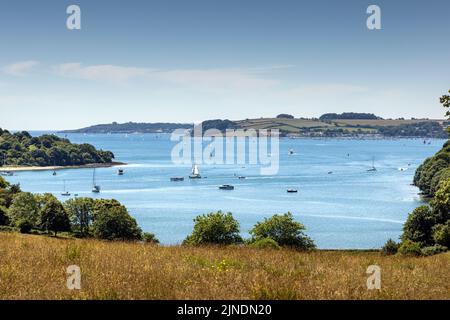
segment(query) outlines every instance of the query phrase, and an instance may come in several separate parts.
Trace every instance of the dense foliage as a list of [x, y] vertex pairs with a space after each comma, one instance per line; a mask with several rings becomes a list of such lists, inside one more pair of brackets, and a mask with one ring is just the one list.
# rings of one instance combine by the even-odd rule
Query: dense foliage
[[439, 122], [433, 121], [423, 121], [423, 122], [395, 125], [397, 126], [377, 126], [376, 128], [381, 135], [388, 137], [410, 137], [433, 138], [441, 138], [443, 139], [448, 138], [448, 134], [443, 126]]
[[239, 128], [238, 124], [234, 122], [227, 119], [223, 120], [218, 119], [214, 120], [210, 120], [202, 122], [202, 129], [204, 134], [207, 130], [213, 129], [218, 130], [222, 132], [226, 132], [224, 131], [229, 130], [239, 129]]
[[98, 150], [93, 146], [89, 144], [73, 144], [67, 139], [61, 138], [55, 135], [45, 135], [38, 137], [33, 137], [26, 131], [11, 133], [9, 131], [0, 129], [0, 165], [19, 166], [58, 166], [81, 165], [97, 163], [111, 163], [114, 158], [113, 152], [108, 151]]
[[89, 198], [74, 198], [62, 203], [52, 194], [34, 194], [26, 192], [21, 192], [18, 186], [11, 185], [0, 176], [0, 226], [8, 226], [23, 233], [50, 233], [67, 232], [80, 237], [95, 237], [108, 240], [143, 240], [148, 243], [159, 243], [154, 235], [149, 233], [142, 233], [135, 219], [130, 216], [126, 208], [116, 200], [106, 200], [102, 199], [96, 200]]
[[239, 224], [233, 217], [231, 213], [223, 213], [220, 211], [198, 216], [194, 220], [195, 223], [193, 232], [185, 239], [184, 244], [191, 245], [219, 244], [224, 245], [242, 243], [243, 241], [239, 233]]
[[[424, 195], [431, 197], [428, 205], [424, 205], [417, 208], [410, 214], [404, 226], [402, 238], [402, 243], [398, 251], [405, 254], [428, 255], [445, 251], [450, 244], [450, 141], [447, 141], [441, 150], [432, 157], [427, 159], [417, 170], [414, 179], [414, 184], [419, 187]], [[446, 109], [449, 107], [449, 103], [450, 97], [444, 96], [440, 99]]]
[[280, 119], [294, 119], [294, 116], [289, 114], [280, 114], [275, 118]]
[[271, 239], [281, 246], [285, 246], [292, 247], [303, 250], [308, 250], [316, 248], [313, 241], [302, 232], [306, 229], [301, 223], [294, 221], [293, 215], [290, 213], [282, 215], [275, 215], [272, 217], [256, 224], [250, 232], [254, 241], [265, 239]]
[[93, 234], [98, 238], [110, 240], [142, 240], [142, 232], [135, 219], [130, 216], [127, 209], [116, 200], [98, 200], [94, 206], [93, 217]]
[[327, 113], [321, 116], [319, 119], [323, 121], [326, 120], [377, 120], [382, 119], [382, 118], [370, 113], [361, 113], [345, 112], [340, 114], [334, 113]]

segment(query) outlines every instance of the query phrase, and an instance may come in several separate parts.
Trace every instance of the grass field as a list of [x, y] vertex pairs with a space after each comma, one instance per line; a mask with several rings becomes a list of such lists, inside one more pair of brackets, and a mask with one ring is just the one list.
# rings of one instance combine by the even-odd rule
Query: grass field
[[373, 130], [374, 127], [383, 126], [395, 126], [425, 122], [442, 122], [442, 120], [334, 120], [330, 122], [323, 122], [318, 120], [300, 119], [288, 119], [266, 118], [261, 118], [259, 119], [249, 119], [238, 121], [236, 121], [241, 128], [246, 129], [253, 129], [257, 130], [264, 129], [278, 129], [285, 132], [292, 133], [298, 133], [305, 129], [317, 128], [322, 130], [333, 129], [345, 129], [351, 132], [355, 131], [355, 125], [364, 132], [367, 133], [376, 133], [376, 130]]
[[[140, 244], [103, 242], [92, 240], [73, 240], [9, 233], [0, 233], [0, 299], [450, 299], [450, 253], [424, 258], [383, 256], [376, 252], [362, 252], [322, 251], [304, 253], [287, 250], [260, 250], [241, 247], [218, 248], [162, 247]], [[366, 284], [367, 278], [366, 270], [369, 265], [381, 266], [382, 289], [369, 291]], [[66, 269], [70, 265], [79, 265], [82, 275], [81, 290], [68, 291]]]

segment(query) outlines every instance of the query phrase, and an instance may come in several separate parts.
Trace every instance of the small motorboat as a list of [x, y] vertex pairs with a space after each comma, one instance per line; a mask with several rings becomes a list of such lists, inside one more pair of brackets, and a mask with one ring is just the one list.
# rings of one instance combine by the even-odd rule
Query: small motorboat
[[294, 150], [292, 149], [289, 150], [289, 155], [294, 155]]
[[219, 189], [222, 190], [234, 190], [234, 186], [226, 184], [224, 185], [219, 186]]
[[57, 174], [55, 170], [52, 174], [54, 176], [58, 175]]
[[238, 179], [243, 180], [247, 178], [244, 176], [239, 176]]
[[5, 176], [13, 176], [14, 174], [13, 172], [9, 171], [2, 171], [1, 173], [0, 171], [0, 175]]
[[298, 193], [298, 190], [297, 189], [289, 188], [291, 189], [287, 189], [287, 193]]
[[184, 177], [172, 177], [171, 176], [170, 181], [175, 182], [184, 181]]
[[328, 173], [329, 175], [333, 174], [333, 171], [329, 171]]
[[117, 175], [121, 176], [124, 175], [124, 170], [122, 169], [118, 169], [117, 171]]

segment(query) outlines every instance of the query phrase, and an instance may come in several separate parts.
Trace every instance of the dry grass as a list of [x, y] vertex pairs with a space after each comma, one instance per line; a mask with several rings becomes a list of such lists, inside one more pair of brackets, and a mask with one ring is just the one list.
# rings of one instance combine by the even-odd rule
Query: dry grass
[[[0, 299], [450, 299], [450, 253], [426, 258], [387, 257], [375, 252], [327, 252], [301, 253], [288, 250], [273, 251], [237, 247], [219, 248], [154, 247], [149, 245], [125, 243], [115, 243], [86, 240], [67, 240], [0, 232]], [[382, 268], [382, 291], [368, 291], [366, 287], [366, 268], [374, 263]], [[66, 267], [73, 264], [80, 266], [82, 271], [82, 291], [71, 291], [66, 288]]]

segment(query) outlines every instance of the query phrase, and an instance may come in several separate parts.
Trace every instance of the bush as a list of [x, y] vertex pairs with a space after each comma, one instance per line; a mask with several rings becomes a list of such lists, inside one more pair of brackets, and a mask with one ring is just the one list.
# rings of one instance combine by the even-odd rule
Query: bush
[[268, 238], [273, 240], [281, 246], [288, 246], [303, 250], [308, 250], [316, 248], [313, 241], [303, 233], [304, 227], [301, 223], [294, 221], [293, 217], [291, 213], [289, 213], [282, 215], [275, 215], [269, 219], [266, 218], [263, 222], [257, 223], [250, 232], [254, 241]]
[[262, 238], [264, 239], [260, 239], [253, 242], [249, 245], [250, 247], [258, 249], [275, 249], [277, 250], [281, 248], [278, 243], [274, 240], [269, 238]]
[[417, 242], [414, 242], [410, 240], [406, 240], [401, 243], [401, 244], [398, 250], [398, 253], [402, 255], [413, 256], [418, 256], [422, 255], [421, 244]]
[[100, 200], [100, 205], [94, 205], [94, 219], [93, 226], [94, 236], [101, 239], [112, 240], [142, 240], [142, 231], [138, 226], [136, 220], [130, 216], [126, 208], [117, 201], [115, 200]]
[[450, 247], [450, 221], [449, 221], [444, 225], [437, 225], [434, 229], [433, 238], [436, 243], [443, 246]]
[[403, 231], [402, 240], [409, 240], [413, 242], [419, 242], [425, 244], [433, 244], [432, 234], [433, 232], [433, 228], [436, 223], [436, 216], [433, 212], [430, 207], [426, 205], [422, 205], [414, 210], [409, 216], [404, 226]]
[[425, 256], [430, 256], [442, 253], [447, 251], [448, 249], [447, 247], [439, 245], [436, 245], [432, 246], [426, 247], [421, 250], [421, 254]]
[[142, 240], [146, 243], [151, 244], [155, 244], [155, 245], [160, 243], [160, 242], [153, 233], [144, 232], [142, 235]]
[[204, 215], [197, 216], [194, 220], [195, 223], [193, 233], [185, 239], [184, 244], [189, 245], [197, 245], [214, 244], [227, 245], [240, 243], [244, 242], [239, 234], [239, 224], [233, 217], [231, 213], [224, 214], [220, 211], [215, 213], [211, 213]]
[[16, 222], [18, 223], [16, 224], [19, 229], [20, 233], [26, 234], [30, 233], [33, 227], [33, 225], [29, 220], [25, 219], [22, 219]]
[[391, 239], [389, 239], [385, 244], [381, 250], [383, 254], [388, 255], [395, 255], [398, 251], [400, 245]]

